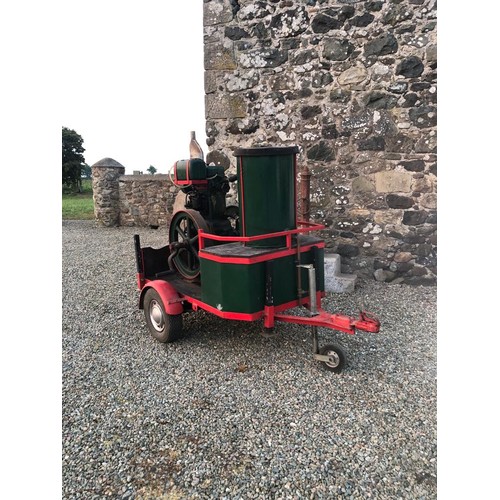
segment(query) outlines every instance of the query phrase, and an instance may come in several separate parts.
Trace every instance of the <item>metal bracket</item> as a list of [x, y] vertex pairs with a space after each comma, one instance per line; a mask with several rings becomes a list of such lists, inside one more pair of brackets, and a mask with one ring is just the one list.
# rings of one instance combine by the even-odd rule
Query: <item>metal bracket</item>
[[316, 297], [316, 275], [314, 266], [311, 264], [304, 264], [296, 266], [298, 267], [303, 268], [308, 270], [309, 292], [309, 308], [310, 316], [314, 316], [318, 315]]
[[177, 298], [171, 299], [167, 301], [168, 306], [169, 305], [177, 303], [181, 303], [184, 302], [185, 299], [183, 297], [179, 297]]
[[259, 331], [260, 335], [265, 338], [274, 338], [278, 336], [279, 336], [279, 332], [275, 332], [274, 329], [269, 328], [264, 328], [263, 330]]
[[318, 354], [314, 353], [316, 354], [313, 354], [313, 358], [318, 361], [328, 363], [328, 362], [333, 363], [337, 362], [336, 361], [332, 356]]
[[[316, 292], [316, 275], [314, 266], [311, 264], [303, 264], [296, 267], [301, 268], [308, 269], [309, 293], [309, 316], [316, 316], [319, 314], [317, 309]], [[311, 327], [311, 332], [313, 355], [317, 357], [319, 351], [319, 347], [317, 327], [313, 325]]]

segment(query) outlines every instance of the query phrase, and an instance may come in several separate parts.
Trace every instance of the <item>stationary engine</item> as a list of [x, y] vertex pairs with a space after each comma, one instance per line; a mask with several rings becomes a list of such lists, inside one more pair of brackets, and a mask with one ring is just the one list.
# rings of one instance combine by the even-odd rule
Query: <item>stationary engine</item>
[[206, 232], [220, 236], [239, 236], [239, 211], [237, 206], [226, 206], [226, 195], [230, 189], [229, 183], [238, 180], [236, 175], [227, 177], [222, 166], [212, 164], [208, 165], [200, 157], [176, 161], [170, 172], [170, 177], [173, 184], [181, 189], [186, 196], [183, 210], [179, 210], [173, 214], [169, 232], [169, 238], [171, 249], [174, 253], [172, 260], [179, 272], [187, 279], [191, 280], [197, 278], [199, 274], [199, 265], [197, 236], [200, 229]]
[[201, 158], [193, 158], [188, 160], [180, 160], [175, 163], [171, 171], [171, 179], [174, 185], [180, 187], [182, 192], [186, 194], [185, 208], [197, 211], [204, 219], [211, 233], [223, 236], [235, 236], [239, 234], [234, 221], [238, 216], [236, 206], [226, 207], [226, 195], [230, 189], [229, 183], [236, 181], [237, 175], [226, 177], [222, 166], [214, 165], [207, 165]]

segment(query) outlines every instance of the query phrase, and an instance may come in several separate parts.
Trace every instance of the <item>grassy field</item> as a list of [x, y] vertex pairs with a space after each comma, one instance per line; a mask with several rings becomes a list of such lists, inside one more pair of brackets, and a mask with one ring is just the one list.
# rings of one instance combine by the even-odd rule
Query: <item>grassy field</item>
[[92, 190], [92, 184], [91, 180], [82, 180], [82, 194], [62, 194], [62, 219], [93, 219], [94, 217], [93, 195]]

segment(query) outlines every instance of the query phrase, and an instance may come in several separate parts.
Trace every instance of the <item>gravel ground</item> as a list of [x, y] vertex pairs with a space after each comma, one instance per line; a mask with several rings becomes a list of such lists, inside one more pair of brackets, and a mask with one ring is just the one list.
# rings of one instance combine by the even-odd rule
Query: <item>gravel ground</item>
[[203, 312], [185, 316], [183, 339], [171, 344], [161, 344], [149, 336], [142, 311], [138, 309], [133, 234], [140, 233], [142, 246], [164, 246], [167, 231], [144, 228], [97, 228], [92, 221], [63, 221], [62, 228], [63, 253], [62, 358], [63, 381], [62, 462], [63, 499], [117, 498], [138, 499], [228, 498], [328, 498], [433, 499], [437, 497], [436, 462], [437, 445], [436, 402], [436, 288], [360, 282], [353, 293], [328, 296], [322, 305], [326, 310], [357, 316], [357, 305], [363, 302], [382, 322], [380, 334], [359, 333], [353, 336], [320, 328], [320, 345], [337, 341], [347, 352], [347, 369], [338, 376], [312, 359], [309, 328], [280, 323], [278, 336], [269, 339], [259, 335], [262, 324], [227, 321]]

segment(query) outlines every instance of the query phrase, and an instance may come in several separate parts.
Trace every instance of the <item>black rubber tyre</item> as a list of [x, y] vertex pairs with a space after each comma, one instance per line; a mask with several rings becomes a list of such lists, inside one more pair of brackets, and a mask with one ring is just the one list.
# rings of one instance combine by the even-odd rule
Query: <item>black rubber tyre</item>
[[154, 289], [150, 288], [146, 292], [144, 299], [144, 312], [147, 325], [150, 332], [153, 337], [160, 342], [167, 343], [174, 341], [179, 337], [182, 331], [182, 314], [176, 315], [171, 315], [166, 313], [164, 305], [159, 295]]
[[340, 347], [336, 345], [331, 344], [323, 346], [319, 351], [319, 354], [324, 355], [333, 356], [334, 360], [334, 363], [326, 362], [323, 363], [326, 368], [331, 371], [336, 373], [340, 373], [344, 368], [346, 364], [346, 356], [344, 352]]

